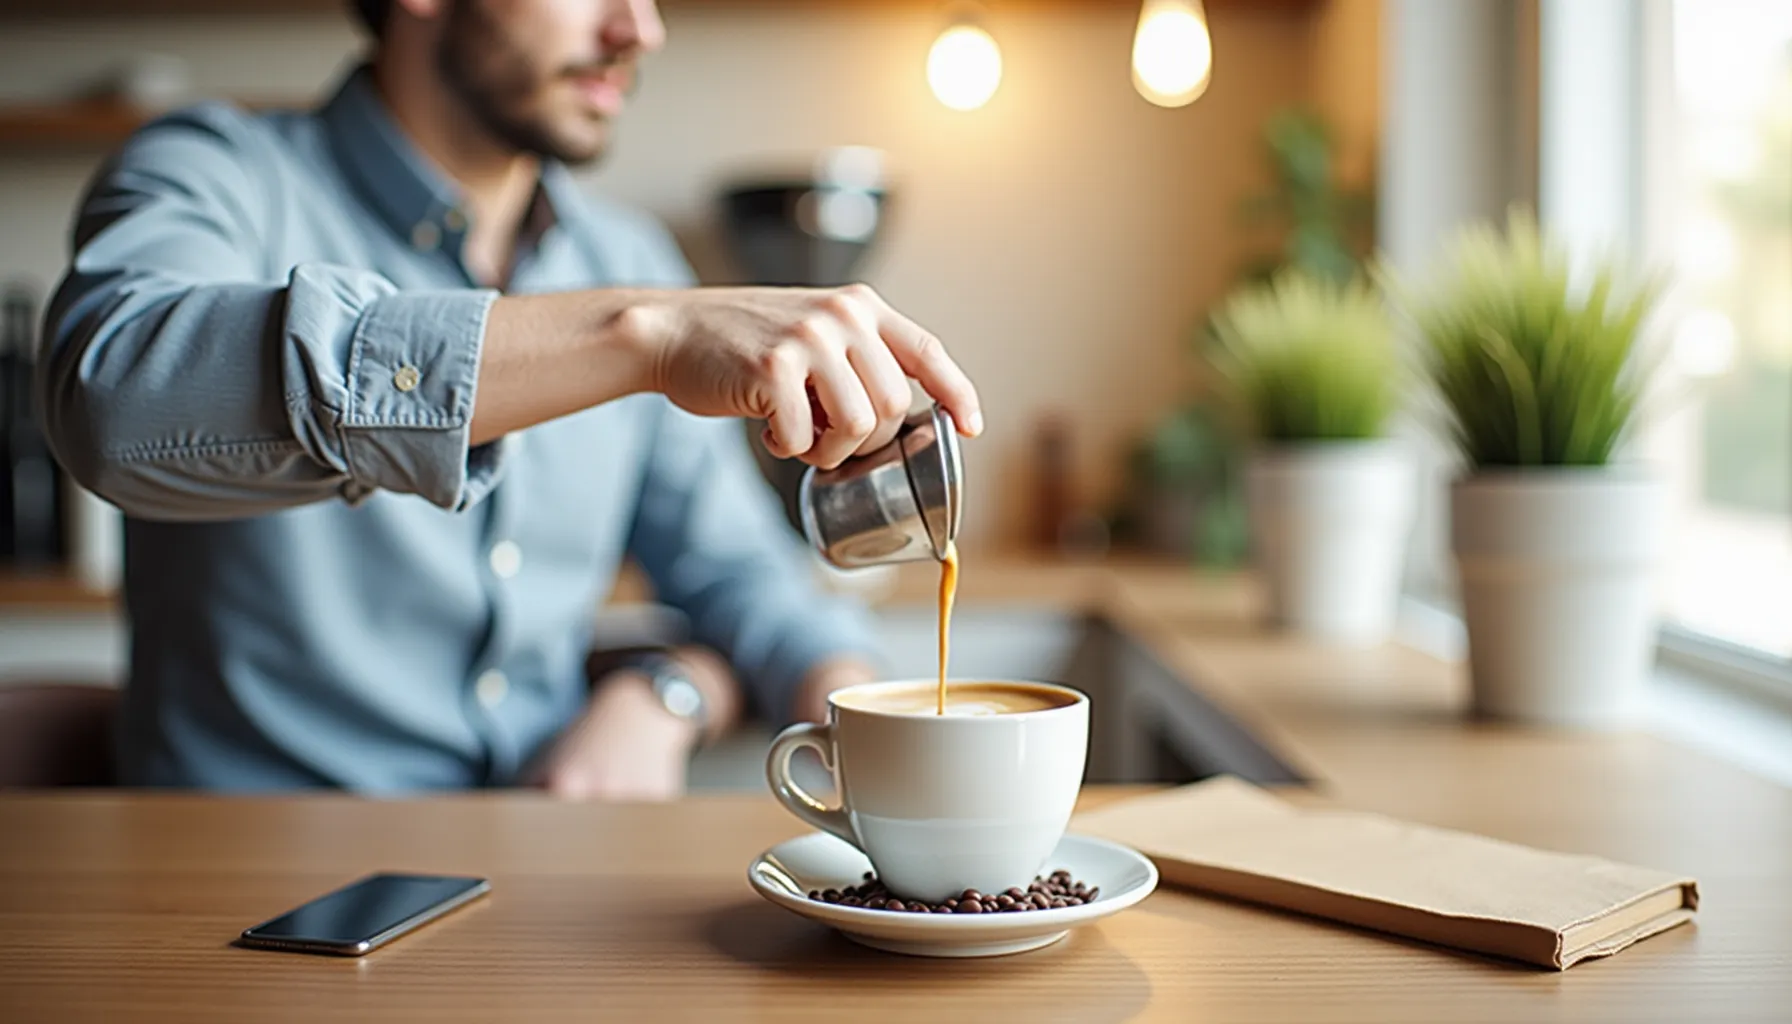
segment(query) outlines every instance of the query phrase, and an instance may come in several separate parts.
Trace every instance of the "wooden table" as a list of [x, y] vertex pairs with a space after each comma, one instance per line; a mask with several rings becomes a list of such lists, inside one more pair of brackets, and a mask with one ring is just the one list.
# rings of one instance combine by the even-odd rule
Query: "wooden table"
[[[966, 601], [1097, 607], [1321, 779], [1318, 798], [1546, 847], [1586, 852], [1697, 875], [1706, 898], [1697, 922], [1557, 975], [1173, 890], [1040, 952], [993, 961], [931, 962], [868, 952], [758, 899], [744, 881], [751, 856], [804, 829], [765, 798], [705, 796], [666, 806], [575, 806], [517, 793], [378, 803], [334, 796], [248, 800], [153, 794], [22, 795], [0, 798], [0, 1021], [250, 1021], [348, 1017], [427, 1021], [569, 1020], [1412, 1021], [1735, 1021], [1792, 1019], [1792, 791], [1647, 736], [1588, 738], [1464, 724], [1460, 670], [1399, 647], [1355, 654], [1309, 648], [1250, 629], [1251, 592], [1234, 581], [1196, 583], [1179, 571], [968, 564]], [[362, 873], [379, 869], [480, 873], [494, 879], [491, 898], [358, 962], [252, 951], [228, 945], [239, 929]], [[924, 577], [901, 585], [898, 600], [926, 593]], [[1089, 803], [1126, 794], [1091, 789]]]

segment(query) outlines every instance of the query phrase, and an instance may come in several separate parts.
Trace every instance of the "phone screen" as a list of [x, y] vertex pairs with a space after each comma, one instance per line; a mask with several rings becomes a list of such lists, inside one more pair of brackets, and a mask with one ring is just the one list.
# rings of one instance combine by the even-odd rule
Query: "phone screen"
[[315, 899], [283, 915], [247, 930], [244, 938], [290, 941], [335, 946], [350, 946], [371, 941], [414, 919], [433, 917], [482, 893], [489, 887], [483, 878], [394, 874], [374, 874]]

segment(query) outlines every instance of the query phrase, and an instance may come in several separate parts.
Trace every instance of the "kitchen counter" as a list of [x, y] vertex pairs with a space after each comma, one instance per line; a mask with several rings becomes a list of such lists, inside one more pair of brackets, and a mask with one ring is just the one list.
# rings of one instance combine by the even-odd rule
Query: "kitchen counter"
[[[1252, 627], [1256, 596], [1247, 582], [1146, 565], [1074, 566], [967, 557], [962, 604], [1048, 606], [1100, 615], [1253, 730], [1316, 783], [1293, 799], [1331, 801], [1534, 845], [1599, 855], [1698, 876], [1704, 898], [1697, 922], [1558, 975], [1170, 889], [1045, 951], [989, 961], [931, 962], [868, 952], [758, 899], [745, 883], [751, 856], [805, 829], [763, 796], [706, 796], [666, 806], [576, 806], [524, 794], [481, 794], [389, 803], [330, 797], [227, 800], [171, 794], [22, 795], [0, 798], [0, 1020], [315, 1020], [334, 1012], [420, 1020], [670, 1019], [890, 1019], [1255, 1021], [1778, 1020], [1792, 1012], [1792, 791], [1650, 736], [1584, 737], [1465, 723], [1462, 669], [1400, 646], [1356, 653], [1312, 647]], [[227, 944], [240, 928], [373, 869], [482, 873], [494, 878], [490, 899], [357, 962], [240, 950]], [[931, 602], [934, 575], [923, 566], [899, 574], [891, 602]], [[1129, 790], [1091, 787], [1086, 804], [1123, 797]]]

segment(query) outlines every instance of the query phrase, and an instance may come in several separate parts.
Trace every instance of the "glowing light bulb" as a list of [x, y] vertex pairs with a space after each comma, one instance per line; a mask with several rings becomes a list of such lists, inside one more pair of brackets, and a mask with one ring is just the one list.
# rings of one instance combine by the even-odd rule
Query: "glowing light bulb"
[[973, 25], [959, 24], [951, 27], [941, 34], [930, 49], [927, 61], [927, 79], [934, 94], [942, 104], [954, 110], [967, 111], [982, 107], [994, 94], [1000, 83], [1002, 71], [1002, 57], [997, 43], [989, 33]]
[[1212, 44], [1201, 0], [1144, 0], [1132, 53], [1133, 83], [1142, 97], [1159, 106], [1178, 107], [1191, 103], [1204, 93], [1211, 79], [1212, 65]]

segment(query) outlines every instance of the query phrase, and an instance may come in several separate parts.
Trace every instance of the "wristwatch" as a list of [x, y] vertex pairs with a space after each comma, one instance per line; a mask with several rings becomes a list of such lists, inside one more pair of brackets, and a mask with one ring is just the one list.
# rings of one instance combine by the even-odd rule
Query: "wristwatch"
[[703, 692], [676, 658], [662, 651], [647, 651], [628, 655], [619, 661], [617, 669], [638, 672], [646, 676], [657, 699], [667, 712], [694, 725], [700, 737], [709, 724], [710, 710]]

